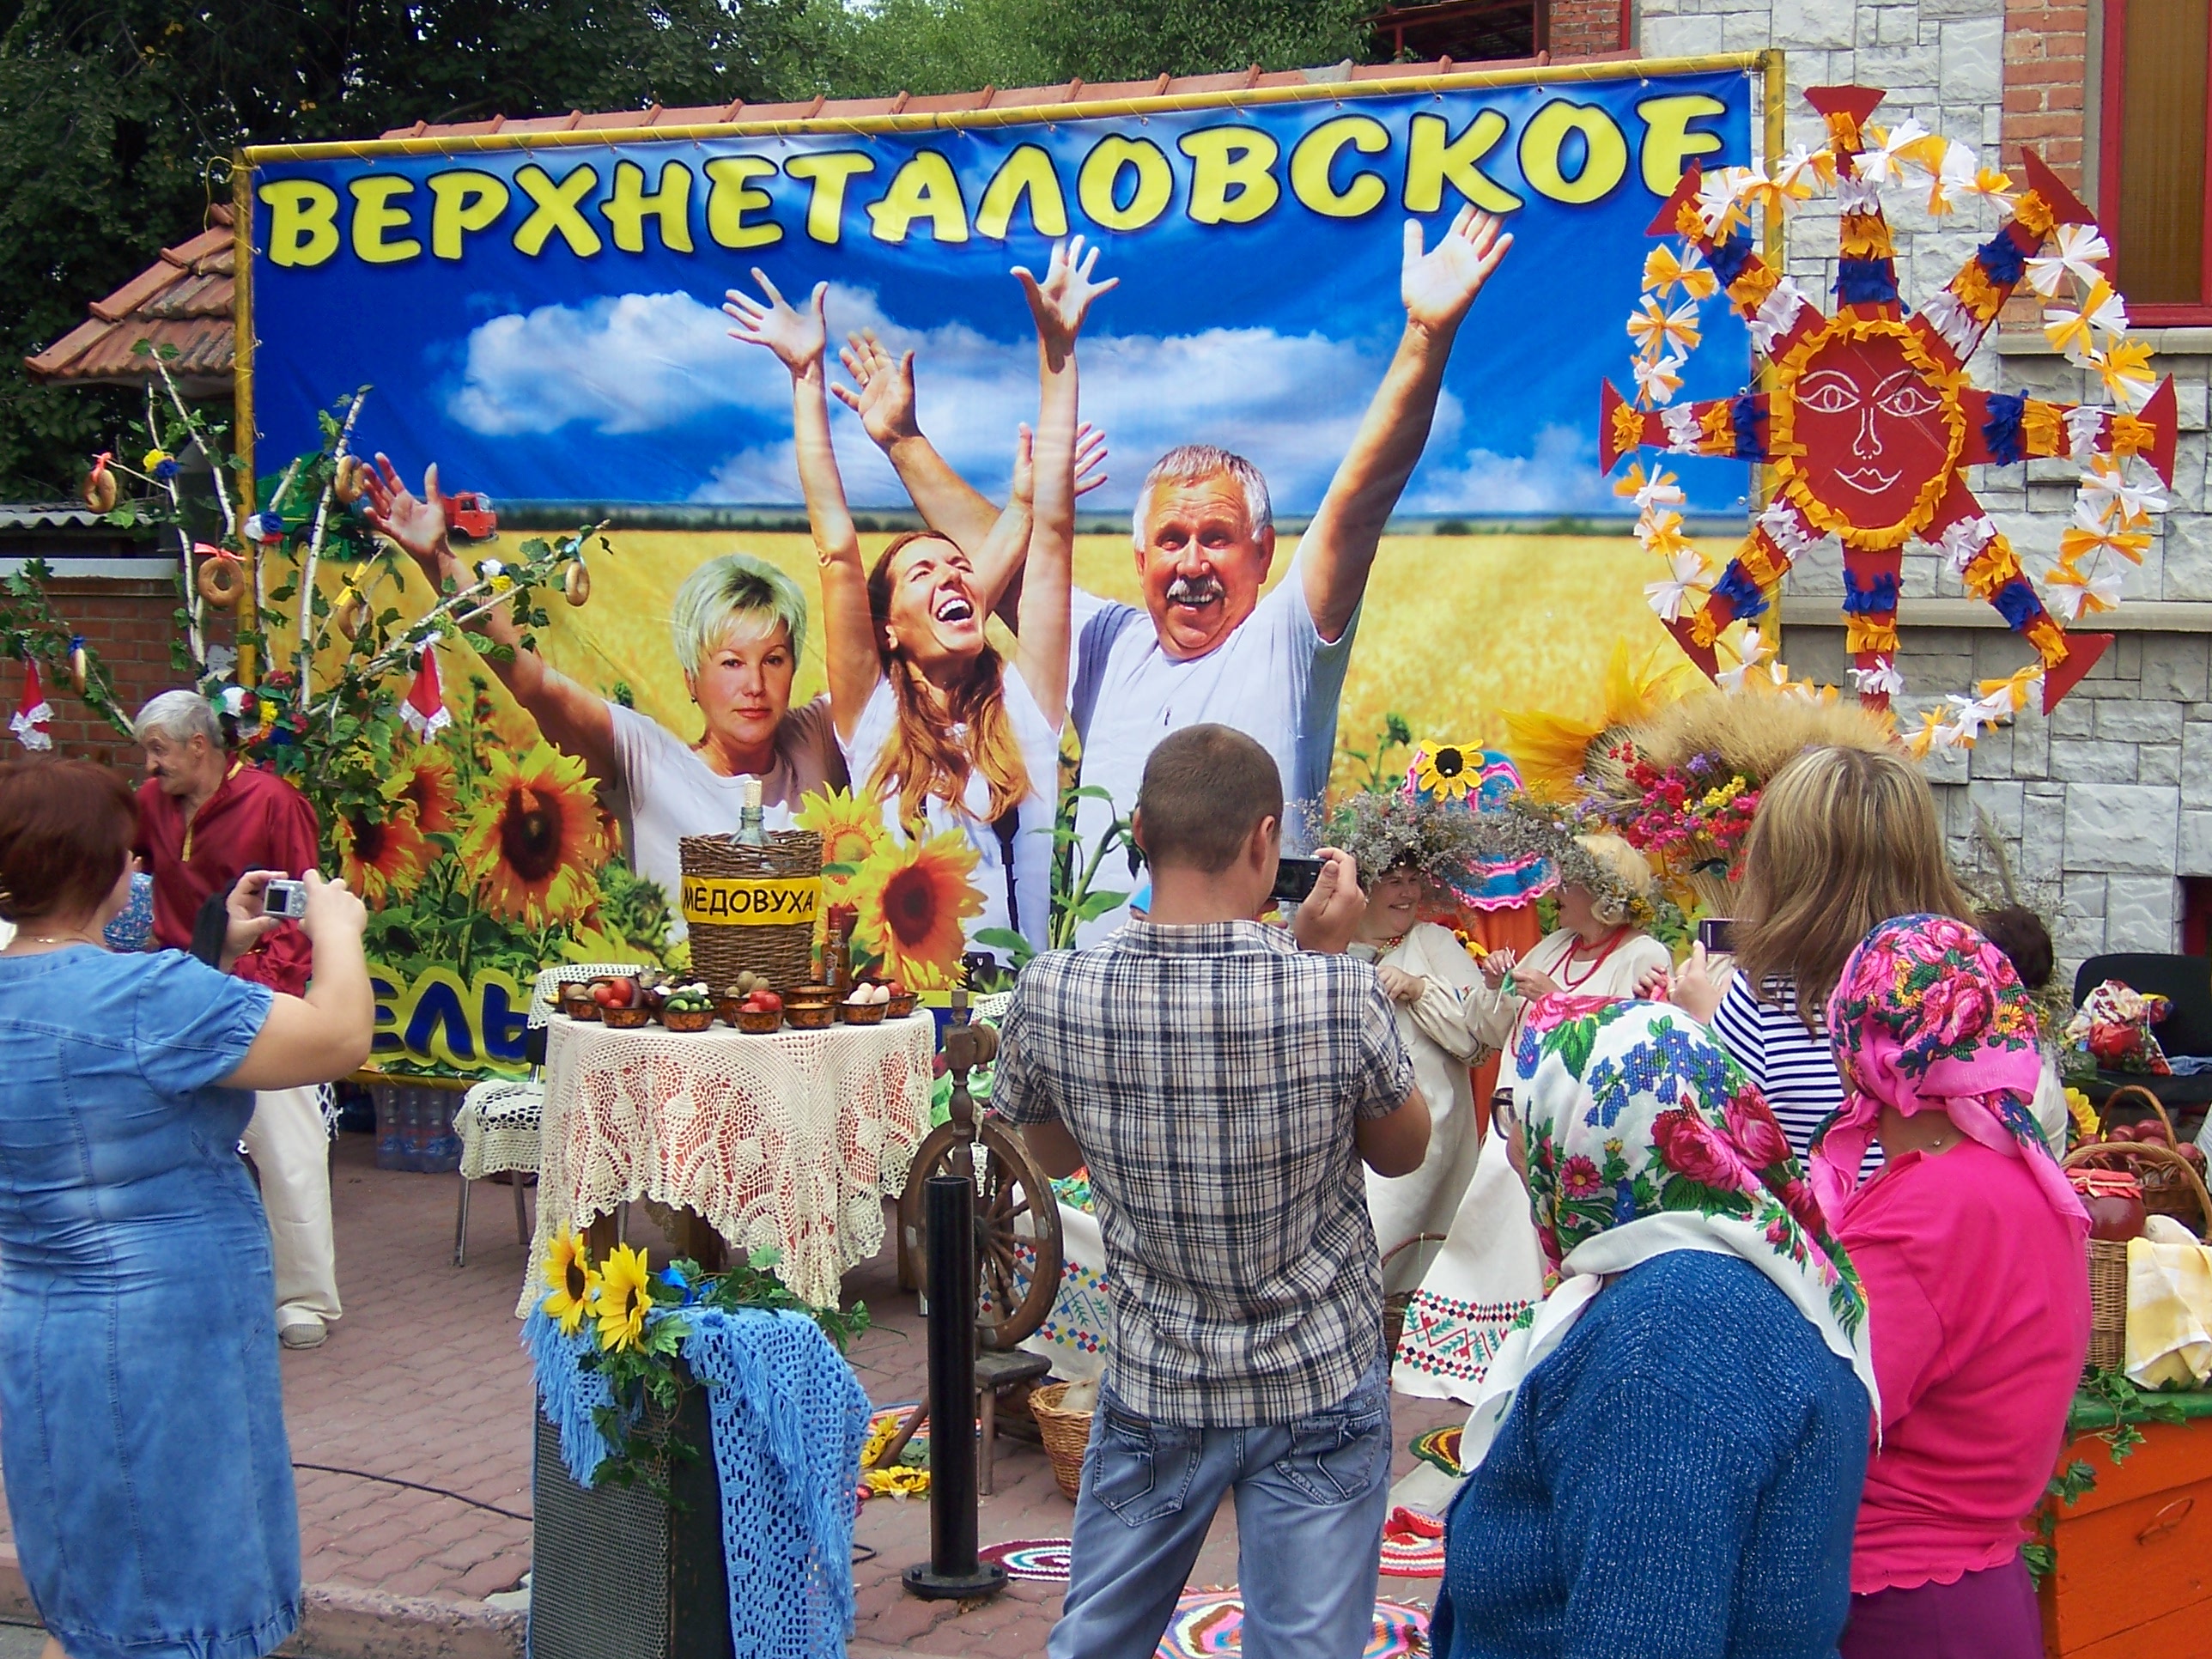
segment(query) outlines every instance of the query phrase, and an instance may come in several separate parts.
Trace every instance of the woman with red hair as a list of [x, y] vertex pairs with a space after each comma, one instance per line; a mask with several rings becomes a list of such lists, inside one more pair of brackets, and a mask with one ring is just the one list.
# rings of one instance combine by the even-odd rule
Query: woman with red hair
[[[276, 993], [175, 951], [111, 955], [100, 933], [129, 901], [136, 812], [124, 781], [88, 762], [44, 761], [0, 766], [0, 915], [16, 932], [0, 956], [0, 1460], [21, 1571], [49, 1636], [43, 1659], [256, 1659], [281, 1643], [298, 1623], [300, 1560], [294, 1488], [281, 1401], [270, 1233], [260, 1201], [235, 1150], [258, 1091], [302, 1087], [343, 1077], [368, 1057], [374, 1012], [362, 950], [363, 907], [343, 885], [309, 873], [303, 928], [315, 948], [315, 980], [303, 999]], [[270, 872], [251, 872], [231, 893], [222, 954], [231, 959], [277, 924], [259, 914]]]

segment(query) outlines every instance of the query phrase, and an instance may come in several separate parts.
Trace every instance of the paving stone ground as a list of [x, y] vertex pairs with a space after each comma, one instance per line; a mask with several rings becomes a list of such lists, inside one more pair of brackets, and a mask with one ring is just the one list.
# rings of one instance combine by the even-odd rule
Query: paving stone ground
[[[450, 1265], [458, 1176], [377, 1170], [370, 1136], [346, 1134], [338, 1146], [333, 1185], [344, 1316], [321, 1348], [283, 1356], [287, 1419], [297, 1474], [306, 1581], [469, 1603], [516, 1587], [529, 1566], [531, 1383], [512, 1312], [526, 1255], [516, 1241], [509, 1189], [485, 1183], [475, 1190], [467, 1266]], [[896, 1653], [1038, 1655], [1061, 1599], [1058, 1586], [1020, 1583], [984, 1604], [921, 1602], [902, 1594], [899, 1573], [930, 1553], [927, 1501], [869, 1501], [856, 1523], [856, 1544], [874, 1553], [856, 1565], [856, 1659]], [[866, 1302], [876, 1322], [849, 1356], [872, 1399], [882, 1405], [918, 1398], [926, 1370], [926, 1344], [913, 1296], [897, 1291], [890, 1244], [848, 1276], [848, 1293]], [[995, 1495], [981, 1501], [979, 1532], [982, 1542], [1067, 1535], [1073, 1513], [1037, 1446], [1000, 1437]], [[1224, 1505], [1190, 1583], [1225, 1586], [1237, 1581], [1234, 1511]], [[1395, 1401], [1395, 1474], [1412, 1466], [1407, 1441], [1464, 1411], [1400, 1397]], [[1384, 1595], [1427, 1603], [1434, 1581], [1384, 1580]]]

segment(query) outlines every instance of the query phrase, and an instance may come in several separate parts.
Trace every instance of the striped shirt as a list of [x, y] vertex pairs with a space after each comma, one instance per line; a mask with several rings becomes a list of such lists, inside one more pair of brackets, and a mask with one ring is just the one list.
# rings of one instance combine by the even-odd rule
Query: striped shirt
[[[1733, 975], [1711, 1024], [1723, 1045], [1758, 1085], [1799, 1158], [1807, 1161], [1813, 1139], [1821, 1126], [1843, 1104], [1844, 1089], [1825, 1030], [1808, 1031], [1798, 1015], [1794, 982], [1784, 977], [1769, 977], [1755, 996], [1743, 975]], [[1869, 1179], [1882, 1167], [1882, 1155], [1877, 1143], [1870, 1143], [1861, 1166], [1861, 1180]]]

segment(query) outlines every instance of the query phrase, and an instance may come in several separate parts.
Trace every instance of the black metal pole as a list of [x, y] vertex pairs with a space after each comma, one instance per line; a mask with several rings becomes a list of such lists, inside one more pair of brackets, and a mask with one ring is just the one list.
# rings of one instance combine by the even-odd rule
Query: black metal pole
[[993, 1595], [1006, 1583], [1005, 1570], [996, 1563], [979, 1564], [976, 1449], [975, 1432], [976, 1268], [975, 1256], [973, 1185], [957, 1175], [931, 1176], [926, 1188], [929, 1377], [931, 1405], [930, 1462], [931, 1562], [906, 1569], [902, 1579], [908, 1591], [925, 1599], [965, 1599]]

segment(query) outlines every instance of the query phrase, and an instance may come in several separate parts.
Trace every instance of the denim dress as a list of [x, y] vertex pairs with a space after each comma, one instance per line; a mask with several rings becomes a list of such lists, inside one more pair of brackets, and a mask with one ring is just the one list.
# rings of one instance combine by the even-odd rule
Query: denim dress
[[0, 960], [0, 1461], [21, 1571], [45, 1626], [76, 1659], [254, 1659], [281, 1643], [298, 1622], [300, 1558], [294, 1483], [283, 1416], [268, 1223], [235, 1146], [253, 1107], [252, 1094], [213, 1086], [238, 1066], [268, 1016], [271, 993], [173, 951], [119, 957], [88, 947]]

